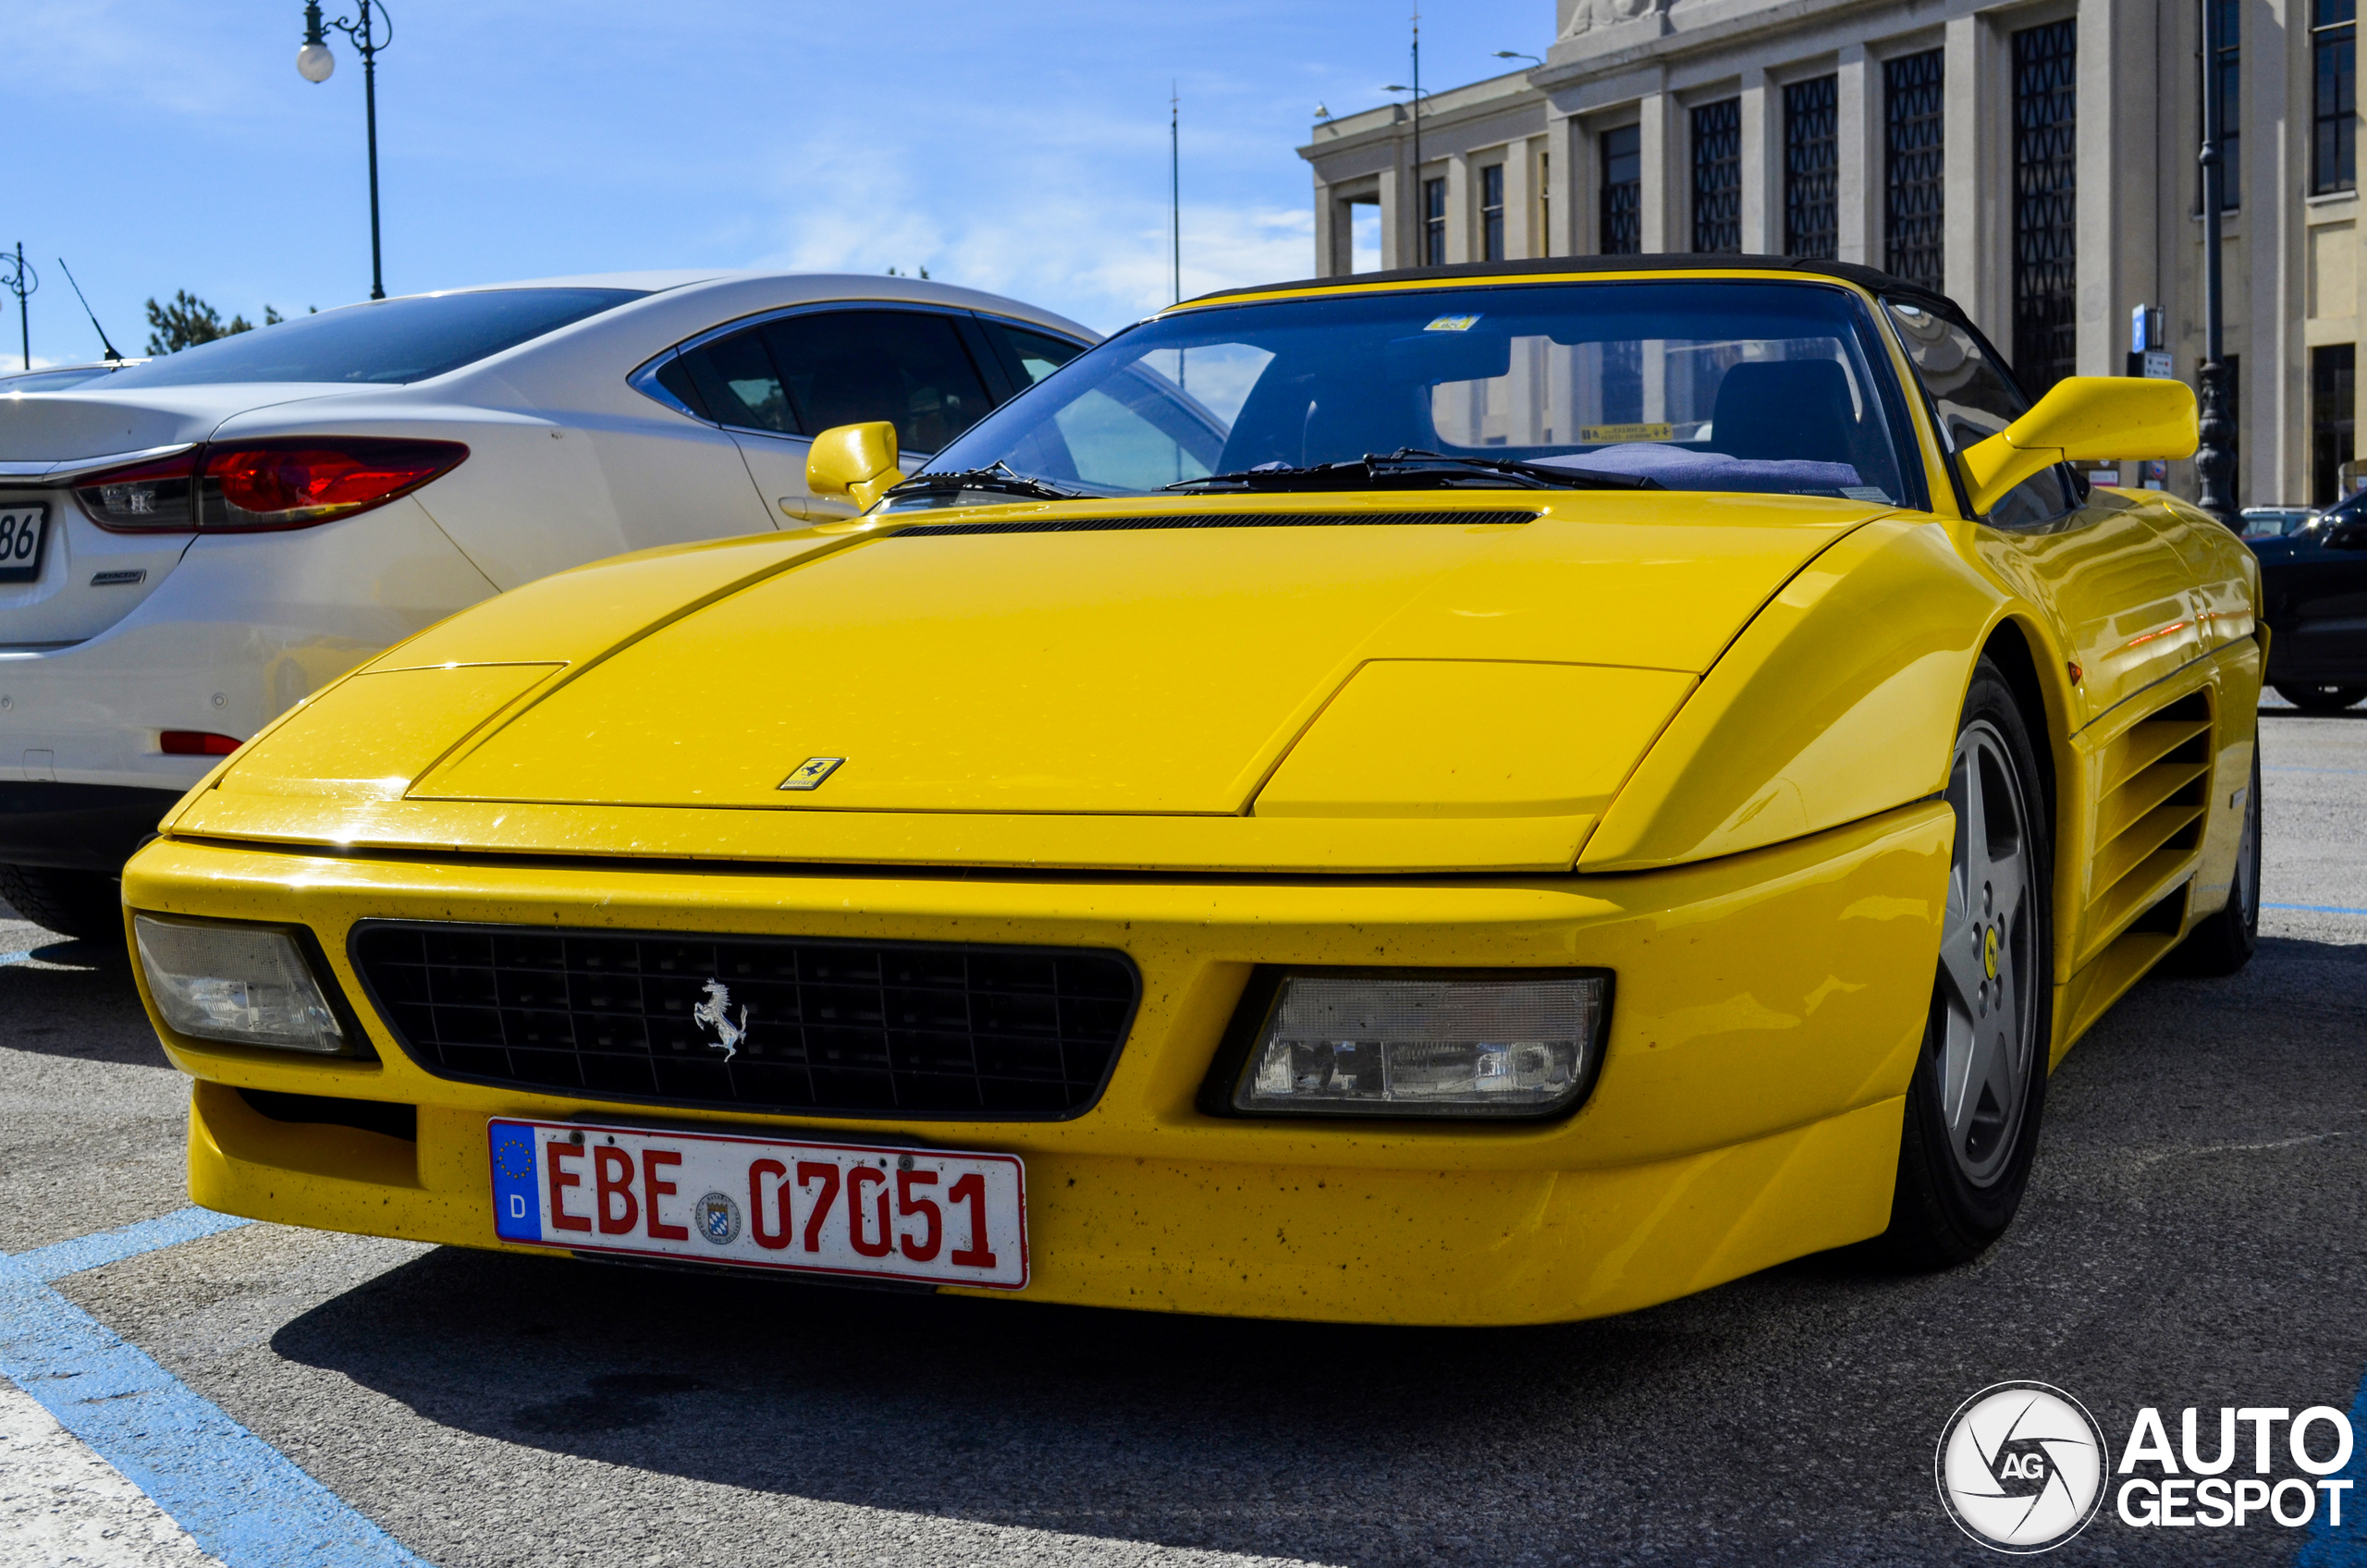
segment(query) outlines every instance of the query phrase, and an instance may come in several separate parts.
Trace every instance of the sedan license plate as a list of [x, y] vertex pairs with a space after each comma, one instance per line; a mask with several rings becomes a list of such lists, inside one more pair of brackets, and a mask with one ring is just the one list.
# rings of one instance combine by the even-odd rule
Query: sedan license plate
[[0, 582], [31, 582], [39, 578], [46, 535], [46, 505], [0, 505]]
[[1019, 1291], [1028, 1283], [1024, 1164], [1012, 1156], [496, 1118], [488, 1127], [497, 1234], [505, 1241], [575, 1251], [656, 1256], [775, 1269]]

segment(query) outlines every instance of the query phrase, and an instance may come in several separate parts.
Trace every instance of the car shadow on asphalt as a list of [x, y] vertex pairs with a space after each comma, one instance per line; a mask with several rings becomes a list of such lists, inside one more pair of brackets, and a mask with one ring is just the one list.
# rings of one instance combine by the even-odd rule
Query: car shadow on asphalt
[[23, 960], [0, 964], [0, 1018], [7, 1021], [5, 1049], [122, 1065], [171, 1068], [141, 1003], [124, 956], [115, 945], [59, 938], [42, 940], [47, 934], [37, 932]]
[[[1819, 1508], [1828, 1537], [1925, 1562], [1950, 1556], [1921, 1508], [1932, 1429], [1966, 1395], [2006, 1372], [2060, 1378], [2116, 1409], [2141, 1390], [2219, 1378], [2227, 1297], [2276, 1299], [2283, 1369], [2301, 1388], [2350, 1388], [2361, 1356], [2351, 1305], [2367, 1271], [2355, 1216], [2357, 1064], [2367, 946], [2270, 937], [2246, 973], [2221, 980], [2151, 977], [2119, 1003], [2054, 1077], [2049, 1141], [2017, 1231], [1973, 1266], [1900, 1276], [1863, 1246], [1812, 1256], [1688, 1298], [1619, 1317], [1550, 1327], [1456, 1330], [1237, 1320], [877, 1292], [449, 1249], [427, 1252], [286, 1322], [270, 1343], [288, 1362], [336, 1372], [445, 1427], [555, 1454], [779, 1495], [1109, 1538], [1369, 1563], [1423, 1561], [1437, 1552], [1508, 1562], [1539, 1544], [1686, 1538], [1665, 1504], [1675, 1487], [1731, 1532], [1693, 1543], [1708, 1552], [1799, 1558], [1799, 1539], [1740, 1525], [1777, 1427], [1816, 1452], [1819, 1473], [1851, 1482]], [[2191, 1268], [2196, 1235], [2248, 1238], [2221, 1292]], [[2027, 1350], [1998, 1361], [1990, 1337]]]

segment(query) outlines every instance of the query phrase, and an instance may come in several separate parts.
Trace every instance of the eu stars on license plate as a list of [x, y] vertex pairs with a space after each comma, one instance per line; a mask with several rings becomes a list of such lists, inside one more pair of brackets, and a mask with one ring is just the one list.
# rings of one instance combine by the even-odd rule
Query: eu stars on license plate
[[488, 1122], [496, 1232], [505, 1241], [576, 1251], [657, 1256], [767, 1268], [1011, 1290], [1024, 1289], [1028, 1280], [1024, 1166], [1013, 1156], [498, 1119]]

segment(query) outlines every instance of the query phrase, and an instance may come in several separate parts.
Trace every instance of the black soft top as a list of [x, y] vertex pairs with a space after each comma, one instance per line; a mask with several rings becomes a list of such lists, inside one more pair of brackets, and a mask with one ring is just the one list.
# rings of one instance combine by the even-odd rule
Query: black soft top
[[1954, 301], [1934, 290], [1869, 266], [1843, 262], [1745, 254], [1685, 252], [1559, 257], [1384, 270], [1218, 290], [1184, 303], [1247, 295], [1376, 284], [1404, 284], [1505, 277], [1651, 271], [1766, 270], [1785, 271], [1832, 277], [1856, 285], [1876, 294], [1930, 308], [1944, 317], [1969, 326], [1968, 320]]

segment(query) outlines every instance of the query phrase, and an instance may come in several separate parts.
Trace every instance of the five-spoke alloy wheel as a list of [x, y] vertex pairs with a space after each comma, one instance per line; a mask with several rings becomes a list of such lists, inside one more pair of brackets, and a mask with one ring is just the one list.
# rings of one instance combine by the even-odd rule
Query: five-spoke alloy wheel
[[1967, 1260], [1986, 1248], [2010, 1223], [2027, 1182], [2042, 1108], [2051, 1035], [2053, 976], [2050, 838], [2042, 775], [2015, 694], [1995, 666], [1984, 658], [1977, 669], [1959, 724], [1945, 794], [1956, 821], [1937, 974], [1922, 1049], [1907, 1093], [1892, 1224], [1884, 1239], [1894, 1254], [1917, 1266], [1943, 1266]]

